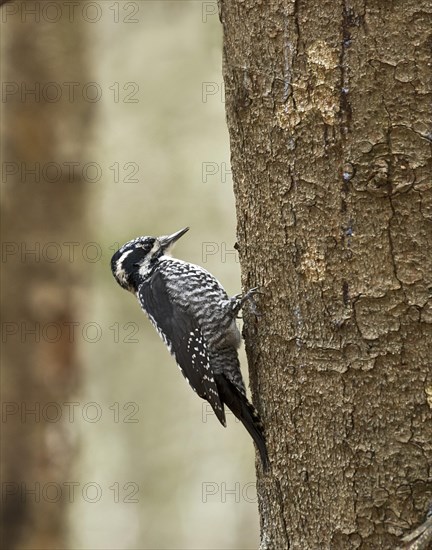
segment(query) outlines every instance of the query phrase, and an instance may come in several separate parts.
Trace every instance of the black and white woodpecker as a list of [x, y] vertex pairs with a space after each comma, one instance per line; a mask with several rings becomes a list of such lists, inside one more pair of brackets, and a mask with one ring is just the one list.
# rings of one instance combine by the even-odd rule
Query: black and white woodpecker
[[121, 287], [135, 294], [142, 308], [174, 357], [182, 373], [194, 391], [202, 398], [208, 401], [222, 425], [226, 426], [224, 404], [241, 421], [256, 443], [264, 469], [268, 469], [268, 458], [262, 423], [258, 414], [247, 398], [237, 352], [241, 339], [236, 319], [244, 303], [252, 298], [257, 289], [230, 298], [216, 278], [203, 268], [171, 257], [169, 251], [173, 244], [190, 229], [185, 228], [169, 236], [153, 237], [140, 237], [128, 242], [115, 253], [111, 260], [112, 273]]

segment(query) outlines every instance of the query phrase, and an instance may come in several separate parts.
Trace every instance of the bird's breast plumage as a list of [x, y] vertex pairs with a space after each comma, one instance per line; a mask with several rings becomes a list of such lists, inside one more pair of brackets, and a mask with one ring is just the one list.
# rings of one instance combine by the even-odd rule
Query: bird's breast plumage
[[241, 337], [235, 321], [232, 317], [230, 301], [226, 292], [220, 283], [213, 275], [203, 268], [194, 264], [167, 257], [160, 261], [158, 267], [165, 281], [168, 293], [173, 300], [196, 320], [202, 331], [209, 348], [218, 348], [228, 346], [239, 348]]

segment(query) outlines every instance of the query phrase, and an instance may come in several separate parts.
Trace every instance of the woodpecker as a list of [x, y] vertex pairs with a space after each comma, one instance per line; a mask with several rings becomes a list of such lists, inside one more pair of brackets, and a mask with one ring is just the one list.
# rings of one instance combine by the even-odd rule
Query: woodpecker
[[268, 469], [269, 464], [263, 428], [259, 415], [247, 398], [237, 351], [240, 345], [241, 337], [235, 320], [246, 301], [253, 303], [253, 295], [259, 290], [255, 288], [230, 298], [218, 280], [202, 267], [171, 257], [170, 249], [190, 228], [184, 228], [171, 235], [157, 237], [143, 236], [127, 242], [112, 256], [111, 263], [112, 274], [120, 286], [136, 295], [141, 307], [174, 357], [179, 368], [193, 390], [203, 399], [208, 401], [220, 422], [225, 428], [226, 424], [224, 405], [228, 407], [243, 424], [252, 437], [259, 451], [264, 470]]

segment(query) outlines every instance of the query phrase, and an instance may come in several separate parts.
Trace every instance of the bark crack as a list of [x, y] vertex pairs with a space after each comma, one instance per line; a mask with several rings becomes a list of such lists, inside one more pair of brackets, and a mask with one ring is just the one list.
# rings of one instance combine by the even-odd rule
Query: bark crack
[[343, 141], [345, 141], [346, 136], [350, 132], [351, 120], [351, 108], [348, 97], [349, 91], [349, 79], [348, 74], [347, 51], [351, 43], [351, 34], [349, 28], [350, 24], [349, 15], [349, 8], [347, 0], [342, 0], [342, 40], [339, 61], [341, 73], [340, 102], [340, 118], [341, 126], [340, 128]]
[[393, 274], [395, 278], [399, 283], [402, 290], [403, 288], [403, 284], [397, 273], [397, 268], [395, 256], [395, 251], [391, 227], [393, 219], [396, 219], [396, 215], [391, 195], [389, 197], [389, 203], [391, 210], [392, 214], [388, 222], [388, 235], [390, 254], [392, 266]]
[[285, 511], [284, 500], [282, 491], [279, 479], [276, 479], [276, 483], [279, 503], [282, 512], [281, 517], [282, 526], [287, 544], [287, 550], [289, 550], [290, 546], [290, 538], [285, 518]]

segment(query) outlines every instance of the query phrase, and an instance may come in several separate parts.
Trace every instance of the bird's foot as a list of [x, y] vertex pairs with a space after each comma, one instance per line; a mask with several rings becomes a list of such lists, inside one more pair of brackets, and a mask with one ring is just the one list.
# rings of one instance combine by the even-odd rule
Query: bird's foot
[[265, 294], [259, 290], [259, 287], [254, 287], [248, 291], [244, 294], [240, 293], [236, 295], [231, 298], [232, 308], [232, 312], [234, 317], [238, 317], [238, 314], [243, 307], [246, 302], [250, 303], [249, 304], [251, 313], [257, 317], [264, 315], [259, 312], [254, 296], [257, 294]]

